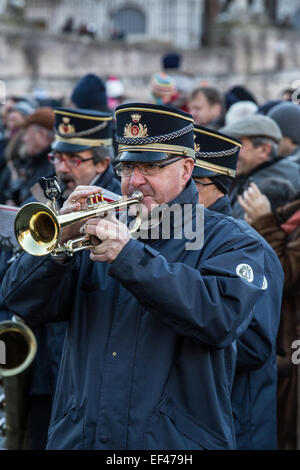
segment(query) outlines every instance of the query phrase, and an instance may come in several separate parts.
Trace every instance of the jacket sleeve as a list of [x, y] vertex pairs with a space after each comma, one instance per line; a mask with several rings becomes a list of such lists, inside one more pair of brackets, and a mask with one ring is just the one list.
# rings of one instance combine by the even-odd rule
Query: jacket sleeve
[[237, 370], [253, 370], [262, 366], [269, 358], [272, 352], [274, 339], [270, 337], [270, 333], [266, 331], [263, 324], [258, 319], [254, 317], [246, 331], [237, 341]]
[[16, 314], [32, 325], [67, 320], [72, 310], [73, 302], [73, 298], [72, 294], [76, 282], [77, 264], [79, 257], [75, 257], [69, 262], [65, 264], [60, 264], [50, 256], [42, 257], [34, 257], [24, 252], [12, 265], [7, 272], [2, 283], [1, 293], [8, 308], [15, 314]]
[[286, 234], [281, 227], [280, 223], [274, 214], [269, 214], [260, 218], [259, 218], [252, 224], [254, 229], [258, 231], [273, 248], [280, 260], [285, 276], [285, 288], [292, 288], [300, 283], [300, 240], [299, 238], [293, 241], [289, 242]]
[[[158, 317], [167, 324], [179, 334], [188, 336], [208, 345], [222, 348], [236, 340], [236, 333], [240, 324], [250, 315], [263, 282], [264, 259], [262, 246], [256, 239], [245, 236], [225, 244], [220, 251], [216, 250], [202, 265], [201, 269], [195, 269], [183, 263], [169, 263], [165, 257], [147, 245], [135, 240], [130, 240], [111, 265], [110, 274], [115, 277], [154, 315]], [[237, 274], [240, 264], [253, 268], [253, 278], [249, 282]]]

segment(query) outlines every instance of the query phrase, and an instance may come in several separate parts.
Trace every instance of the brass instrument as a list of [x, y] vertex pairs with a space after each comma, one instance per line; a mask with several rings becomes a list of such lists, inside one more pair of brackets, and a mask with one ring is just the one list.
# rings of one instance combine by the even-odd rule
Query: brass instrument
[[31, 329], [25, 324], [23, 320], [18, 317], [14, 316], [12, 320], [0, 322], [0, 376], [14, 376], [24, 371], [32, 362], [36, 354], [37, 349], [37, 345], [35, 337]]
[[144, 195], [139, 191], [135, 191], [131, 197], [125, 197], [115, 201], [107, 202], [101, 200], [101, 193], [89, 197], [87, 204], [89, 209], [82, 211], [74, 212], [67, 214], [59, 215], [52, 209], [46, 205], [41, 203], [35, 202], [24, 205], [17, 214], [15, 220], [15, 232], [16, 238], [20, 246], [28, 253], [35, 256], [43, 256], [51, 253], [55, 255], [62, 253], [66, 253], [72, 256], [75, 252], [93, 247], [90, 236], [86, 235], [79, 238], [69, 240], [62, 246], [59, 245], [59, 238], [61, 229], [72, 224], [82, 221], [82, 222], [95, 217], [106, 217], [111, 211], [120, 210], [134, 204], [138, 204], [136, 219], [134, 225], [131, 229], [131, 233], [138, 230], [141, 223], [141, 213], [139, 203], [142, 199]]

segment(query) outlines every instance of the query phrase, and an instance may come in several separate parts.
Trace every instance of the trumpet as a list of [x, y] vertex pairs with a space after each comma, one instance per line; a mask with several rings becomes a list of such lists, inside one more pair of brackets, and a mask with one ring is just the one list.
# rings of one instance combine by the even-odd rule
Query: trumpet
[[37, 349], [37, 343], [34, 334], [30, 328], [25, 324], [23, 320], [16, 316], [11, 320], [0, 322], [0, 376], [13, 376], [19, 374], [29, 367], [35, 357]]
[[20, 246], [28, 253], [34, 256], [43, 256], [48, 254], [57, 255], [62, 253], [66, 253], [71, 256], [76, 252], [93, 247], [90, 236], [88, 235], [74, 239], [69, 240], [60, 247], [59, 242], [61, 229], [81, 221], [83, 222], [94, 217], [105, 217], [111, 212], [122, 209], [134, 204], [137, 204], [137, 212], [134, 224], [130, 230], [131, 234], [139, 229], [141, 222], [141, 210], [139, 204], [143, 197], [142, 192], [136, 191], [129, 197], [125, 197], [116, 201], [108, 202], [104, 201], [101, 193], [89, 197], [87, 201], [88, 209], [67, 214], [59, 215], [52, 209], [48, 205], [36, 202], [26, 204], [19, 210], [16, 216], [14, 229], [16, 238]]

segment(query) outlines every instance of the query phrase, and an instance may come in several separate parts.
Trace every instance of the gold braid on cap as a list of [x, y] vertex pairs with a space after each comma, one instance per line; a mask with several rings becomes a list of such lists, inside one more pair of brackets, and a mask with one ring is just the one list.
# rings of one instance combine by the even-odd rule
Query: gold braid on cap
[[70, 139], [68, 138], [81, 137], [85, 137], [93, 134], [104, 129], [107, 125], [109, 123], [105, 122], [102, 122], [102, 123], [94, 127], [87, 130], [84, 130], [80, 132], [72, 133], [67, 133], [69, 134], [58, 132], [60, 131], [56, 130], [56, 134], [60, 137]]
[[240, 148], [241, 147], [237, 146], [232, 149], [222, 151], [214, 152], [200, 152], [202, 151], [196, 152], [198, 151], [195, 152], [196, 158], [218, 158], [227, 157], [235, 154]]
[[129, 138], [131, 137], [124, 137], [116, 136], [116, 141], [118, 144], [133, 145], [141, 145], [148, 144], [159, 143], [180, 137], [192, 131], [194, 127], [192, 123], [187, 126], [177, 131], [174, 131], [170, 133], [159, 136], [147, 137], [140, 137], [142, 138], [135, 137]]

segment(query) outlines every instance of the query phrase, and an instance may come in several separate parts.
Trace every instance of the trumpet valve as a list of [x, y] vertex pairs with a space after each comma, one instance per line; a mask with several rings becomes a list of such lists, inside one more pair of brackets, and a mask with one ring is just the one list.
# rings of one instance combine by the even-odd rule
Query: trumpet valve
[[97, 193], [88, 197], [86, 203], [88, 208], [93, 208], [103, 202], [105, 202], [104, 199], [103, 194], [104, 193], [100, 192], [98, 193]]

